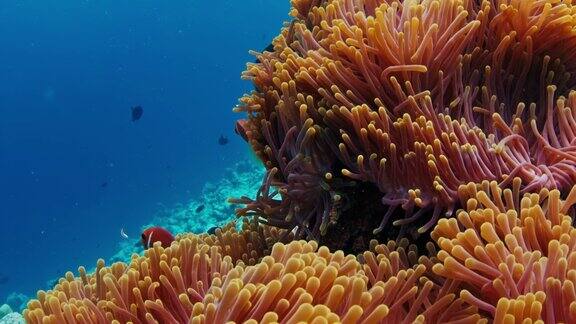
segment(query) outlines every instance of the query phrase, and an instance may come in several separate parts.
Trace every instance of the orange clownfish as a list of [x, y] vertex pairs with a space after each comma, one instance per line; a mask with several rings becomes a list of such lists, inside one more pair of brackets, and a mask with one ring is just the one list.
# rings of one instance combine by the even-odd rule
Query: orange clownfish
[[141, 243], [145, 246], [143, 247], [147, 249], [153, 246], [154, 242], [161, 242], [161, 246], [165, 248], [170, 246], [175, 239], [173, 235], [167, 230], [161, 227], [152, 227], [143, 231], [141, 235]]
[[235, 125], [235, 132], [239, 135], [247, 142], [249, 142], [247, 133], [248, 133], [250, 129], [249, 130], [248, 120], [244, 119], [240, 119], [242, 120], [238, 120]]

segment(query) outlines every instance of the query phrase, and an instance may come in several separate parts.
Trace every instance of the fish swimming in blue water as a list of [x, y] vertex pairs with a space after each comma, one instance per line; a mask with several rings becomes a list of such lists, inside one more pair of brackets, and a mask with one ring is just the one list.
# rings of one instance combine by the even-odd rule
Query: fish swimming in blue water
[[[294, 32], [295, 24], [298, 20], [296, 20], [296, 19], [291, 21], [288, 27], [288, 32], [285, 39], [288, 44], [290, 44], [293, 42], [294, 38], [295, 30]], [[265, 52], [274, 52], [274, 45], [272, 41], [271, 43], [266, 46], [262, 51], [262, 53]], [[261, 63], [258, 57], [254, 61], [254, 63]]]
[[131, 118], [132, 122], [138, 121], [141, 118], [143, 114], [143, 108], [140, 106], [136, 106], [131, 108]]
[[219, 139], [218, 140], [218, 144], [222, 146], [226, 145], [227, 143], [228, 145], [229, 139], [223, 135], [220, 135]]

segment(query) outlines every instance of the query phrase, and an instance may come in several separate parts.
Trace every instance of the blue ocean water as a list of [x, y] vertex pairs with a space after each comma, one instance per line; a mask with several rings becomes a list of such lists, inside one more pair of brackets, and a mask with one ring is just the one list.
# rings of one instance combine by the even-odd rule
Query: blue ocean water
[[[252, 89], [250, 83], [239, 78], [246, 62], [254, 59], [247, 52], [265, 48], [288, 17], [289, 1], [246, 0], [210, 1], [182, 0], [163, 1], [91, 0], [2, 0], [0, 7], [0, 305], [10, 292], [20, 292], [32, 296], [37, 289], [46, 289], [46, 282], [82, 265], [93, 266], [97, 258], [111, 256], [120, 240], [120, 229], [124, 228], [129, 235], [139, 236], [140, 227], [151, 219], [160, 205], [169, 206], [198, 195], [204, 183], [222, 177], [225, 168], [236, 161], [251, 158], [247, 146], [233, 131], [236, 115], [231, 111], [239, 96]], [[138, 105], [144, 108], [142, 119], [131, 123], [130, 108]], [[225, 146], [217, 145], [220, 134], [228, 137], [231, 141]]]

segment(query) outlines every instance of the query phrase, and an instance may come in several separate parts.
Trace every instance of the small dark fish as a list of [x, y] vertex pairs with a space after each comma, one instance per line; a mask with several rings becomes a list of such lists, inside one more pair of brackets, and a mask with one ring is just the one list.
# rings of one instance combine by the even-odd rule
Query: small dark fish
[[108, 186], [108, 182], [103, 182], [100, 187], [102, 188], [106, 188]]
[[[292, 20], [289, 25], [288, 27], [288, 31], [286, 37], [286, 41], [289, 46], [294, 40], [295, 30], [295, 25], [297, 21], [298, 20]], [[265, 47], [262, 51], [262, 53], [265, 52], [274, 52], [274, 47], [273, 43], [271, 43]], [[257, 57], [254, 62], [255, 63], [261, 63], [259, 59]]]
[[131, 108], [131, 114], [132, 122], [134, 122], [138, 120], [142, 117], [143, 113], [143, 108], [140, 106], [136, 106]]
[[206, 205], [202, 204], [200, 205], [196, 208], [195, 212], [198, 213], [202, 212], [205, 208], [205, 206]]
[[218, 144], [223, 146], [227, 144], [228, 144], [229, 141], [228, 138], [223, 135], [220, 135], [219, 139], [218, 140]]
[[213, 235], [217, 232], [215, 231], [221, 228], [217, 226], [214, 226], [210, 228], [207, 231], [208, 234], [211, 234]]
[[5, 284], [9, 281], [9, 277], [7, 275], [1, 274], [0, 275], [0, 285]]

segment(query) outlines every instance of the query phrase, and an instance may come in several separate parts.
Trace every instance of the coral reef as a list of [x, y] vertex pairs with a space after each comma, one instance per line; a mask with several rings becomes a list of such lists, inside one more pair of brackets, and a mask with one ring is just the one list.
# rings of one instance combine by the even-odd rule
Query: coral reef
[[21, 324], [25, 323], [24, 319], [20, 313], [13, 311], [9, 304], [2, 304], [4, 305], [0, 305], [0, 324]]
[[0, 318], [2, 318], [6, 315], [13, 312], [11, 307], [7, 304], [2, 304], [4, 305], [0, 305]]
[[495, 181], [503, 188], [509, 187], [516, 176], [522, 180], [521, 192], [535, 192], [543, 188], [567, 191], [576, 181], [576, 110], [575, 74], [576, 21], [575, 10], [569, 1], [483, 1], [311, 0], [293, 0], [292, 21], [275, 40], [273, 52], [257, 53], [258, 63], [250, 64], [244, 76], [255, 84], [256, 91], [243, 97], [236, 110], [249, 115], [236, 126], [268, 169], [268, 174], [255, 200], [243, 199], [246, 206], [239, 214], [258, 216], [264, 223], [289, 229], [296, 228], [296, 237], [323, 240], [329, 229], [343, 218], [358, 217], [358, 205], [385, 205], [373, 231], [387, 237], [418, 236], [429, 231], [443, 214], [452, 215], [462, 199], [460, 187], [470, 182]]
[[467, 287], [459, 294], [462, 298], [498, 319], [508, 316], [506, 310], [516, 312], [520, 307], [520, 314], [527, 312], [534, 319], [544, 319], [546, 323], [576, 323], [576, 229], [572, 226], [573, 220], [567, 213], [576, 202], [576, 186], [570, 192], [568, 201], [560, 201], [560, 191], [543, 189], [538, 193], [527, 194], [520, 200], [516, 199], [510, 189], [502, 190], [493, 182], [483, 184], [486, 189], [475, 194], [467, 202], [467, 211], [460, 212], [456, 218], [440, 220], [431, 235], [442, 250], [438, 255], [440, 263], [433, 266], [434, 272], [443, 277], [465, 282]]
[[23, 295], [25, 294], [13, 292], [8, 295], [5, 302], [8, 305], [13, 309], [19, 311], [23, 310], [26, 306], [27, 301], [30, 299], [29, 296]]
[[[573, 224], [576, 201], [576, 59], [576, 7], [564, 0], [404, 0], [292, 0], [292, 20], [274, 41], [273, 51], [261, 53], [243, 76], [253, 81], [256, 90], [242, 98], [236, 110], [248, 114], [235, 127], [268, 169], [254, 199], [246, 195], [230, 201], [240, 205], [241, 229], [235, 222], [219, 226], [213, 234], [183, 233], [166, 249], [157, 244], [140, 255], [134, 253], [128, 263], [99, 264], [93, 273], [80, 266], [77, 277], [70, 272], [49, 291], [39, 291], [36, 299], [30, 301], [23, 315], [28, 323], [288, 323], [535, 323], [576, 322], [576, 229]], [[167, 226], [186, 226], [191, 210], [203, 211], [195, 205], [175, 214]]]
[[254, 161], [238, 161], [226, 169], [222, 176], [217, 182], [204, 184], [199, 197], [190, 201], [184, 205], [178, 205], [172, 208], [162, 208], [153, 218], [149, 224], [143, 225], [143, 228], [152, 227], [156, 225], [161, 225], [173, 233], [181, 233], [185, 232], [198, 233], [202, 233], [213, 227], [227, 224], [232, 218], [232, 216], [235, 207], [227, 202], [230, 197], [240, 196], [255, 192], [260, 186], [259, 180], [265, 175], [261, 166]]
[[[149, 223], [141, 225], [141, 230], [154, 226], [161, 225], [173, 233], [203, 233], [213, 227], [222, 226], [233, 220], [234, 205], [228, 204], [228, 198], [242, 196], [256, 191], [262, 184], [258, 181], [264, 174], [262, 167], [254, 161], [238, 161], [227, 168], [221, 179], [214, 183], [205, 183], [198, 198], [192, 199], [185, 204], [179, 204], [171, 208], [162, 206]], [[108, 261], [112, 262], [128, 262], [135, 251], [134, 247], [139, 238], [136, 234], [134, 237], [120, 242], [118, 250]]]
[[572, 322], [576, 320], [576, 252], [576, 229], [567, 213], [576, 203], [576, 186], [565, 200], [560, 199], [560, 191], [543, 188], [537, 193], [521, 194], [510, 189], [500, 190], [496, 182], [478, 184], [470, 183], [468, 192], [474, 192], [466, 202], [467, 209], [459, 212], [456, 218], [442, 218], [431, 233], [440, 250], [429, 242], [427, 255], [419, 255], [418, 247], [410, 244], [408, 239], [380, 244], [372, 240], [369, 250], [357, 256], [345, 254], [341, 251], [332, 252], [314, 241], [298, 241], [289, 236], [290, 244], [279, 243], [286, 231], [245, 220], [241, 232], [233, 222], [213, 234], [183, 234], [165, 250], [157, 243], [142, 256], [134, 254], [129, 264], [116, 263], [106, 268], [101, 259], [94, 274], [88, 274], [81, 266], [78, 278], [69, 273], [50, 291], [39, 291], [37, 300], [30, 301], [24, 315], [28, 323], [149, 323], [223, 323], [228, 321], [254, 323], [292, 322], [331, 323], [395, 323], [399, 322], [436, 323], [453, 321], [461, 323], [548, 322]]
[[76, 277], [69, 271], [51, 291], [38, 291], [38, 299], [30, 301], [24, 315], [28, 323], [74, 323], [78, 322], [105, 323], [117, 320], [122, 322], [131, 321], [137, 323], [150, 320], [154, 318], [162, 323], [177, 323], [187, 321], [194, 303], [202, 301], [216, 278], [224, 279], [231, 270], [248, 264], [254, 264], [269, 251], [273, 242], [281, 235], [280, 230], [273, 228], [266, 228], [256, 223], [244, 222], [242, 232], [238, 232], [234, 223], [217, 230], [215, 235], [203, 234], [186, 234], [178, 236], [176, 241], [168, 248], [162, 248], [158, 242], [142, 256], [134, 253], [129, 264], [118, 262], [106, 267], [103, 260], [98, 261], [96, 270], [90, 274], [81, 266], [78, 271], [80, 276]]
[[25, 321], [22, 315], [18, 313], [14, 312], [10, 313], [5, 315], [6, 316], [0, 317], [0, 324], [23, 324], [26, 322]]
[[[367, 251], [362, 255], [363, 265], [354, 256], [338, 251], [334, 253], [312, 241], [293, 241], [286, 245], [277, 242], [271, 249], [270, 245], [280, 237], [277, 230], [253, 223], [245, 223], [243, 232], [237, 233], [233, 224], [214, 235], [183, 235], [166, 250], [157, 244], [142, 257], [134, 255], [130, 264], [116, 263], [107, 268], [100, 259], [97, 271], [90, 275], [80, 268], [78, 278], [69, 273], [51, 291], [38, 293], [38, 299], [30, 302], [24, 315], [28, 323], [100, 323], [116, 321], [175, 323], [221, 323], [229, 321], [273, 322], [283, 319], [289, 322], [324, 320], [331, 322], [339, 321], [372, 323], [383, 320], [387, 322], [461, 319], [476, 320], [480, 318], [475, 307], [464, 305], [450, 289], [455, 286], [445, 281], [440, 285], [425, 277], [427, 266], [409, 259], [413, 256], [405, 244], [373, 245], [373, 251]], [[444, 313], [445, 308], [453, 309], [451, 313]]]

